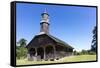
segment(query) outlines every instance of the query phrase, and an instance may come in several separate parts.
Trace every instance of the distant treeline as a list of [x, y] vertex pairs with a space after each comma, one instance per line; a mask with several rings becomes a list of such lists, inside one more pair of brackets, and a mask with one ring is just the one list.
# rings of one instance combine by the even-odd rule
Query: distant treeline
[[73, 51], [73, 54], [76, 55], [95, 55], [96, 53], [96, 52], [89, 50], [83, 50], [79, 52], [77, 51]]

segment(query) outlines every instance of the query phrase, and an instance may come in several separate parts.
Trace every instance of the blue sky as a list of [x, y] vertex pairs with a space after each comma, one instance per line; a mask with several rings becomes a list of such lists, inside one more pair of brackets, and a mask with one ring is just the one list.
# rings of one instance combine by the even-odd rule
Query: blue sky
[[17, 30], [16, 38], [18, 42], [20, 40], [18, 39], [24, 38], [28, 41], [26, 42], [29, 43], [35, 35], [39, 33], [40, 31], [40, 27], [41, 13], [43, 13], [45, 9], [46, 8], [49, 15], [50, 15], [49, 18], [50, 20], [49, 33], [54, 36], [64, 41], [75, 48], [75, 49], [79, 51], [79, 50], [86, 49], [90, 49], [91, 45], [92, 37], [92, 31], [94, 27], [96, 24], [96, 8], [91, 7], [87, 7], [71, 6], [67, 6], [51, 5], [35, 4], [21, 3], [17, 3], [16, 10], [16, 32]]

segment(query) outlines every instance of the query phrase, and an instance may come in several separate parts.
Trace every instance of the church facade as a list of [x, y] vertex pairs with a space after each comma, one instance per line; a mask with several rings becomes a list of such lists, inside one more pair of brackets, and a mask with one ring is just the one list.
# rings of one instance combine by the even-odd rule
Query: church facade
[[33, 61], [41, 61], [39, 60], [43, 61], [42, 60], [48, 61], [49, 59], [50, 61], [59, 60], [59, 59], [67, 56], [71, 56], [73, 52], [73, 50], [74, 48], [65, 42], [53, 36], [49, 33], [49, 24], [50, 26], [49, 21], [49, 15], [45, 10], [41, 15], [41, 19], [40, 26], [41, 26], [39, 34], [35, 35], [34, 37], [29, 43], [26, 47], [28, 51], [27, 55], [28, 59], [28, 60]]

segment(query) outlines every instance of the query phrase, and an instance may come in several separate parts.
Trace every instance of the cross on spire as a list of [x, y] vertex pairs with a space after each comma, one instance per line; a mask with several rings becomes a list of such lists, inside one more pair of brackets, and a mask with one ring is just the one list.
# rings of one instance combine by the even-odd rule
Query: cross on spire
[[44, 13], [47, 13], [47, 8], [45, 8]]

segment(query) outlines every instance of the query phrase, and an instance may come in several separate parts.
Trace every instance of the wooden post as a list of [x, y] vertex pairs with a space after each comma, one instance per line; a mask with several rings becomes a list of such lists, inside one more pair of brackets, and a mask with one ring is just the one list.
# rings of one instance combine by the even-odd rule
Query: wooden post
[[35, 52], [35, 56], [37, 56], [37, 48], [35, 48], [36, 54]]
[[35, 53], [36, 51], [34, 59], [36, 62], [38, 60], [37, 56], [38, 58], [37, 53], [37, 48], [35, 48]]
[[56, 58], [56, 50], [55, 46], [53, 46], [54, 52], [54, 58]]
[[45, 47], [43, 47], [44, 51], [44, 59], [45, 61], [46, 57]]
[[29, 61], [30, 59], [31, 58], [29, 53], [27, 53], [27, 57]]

